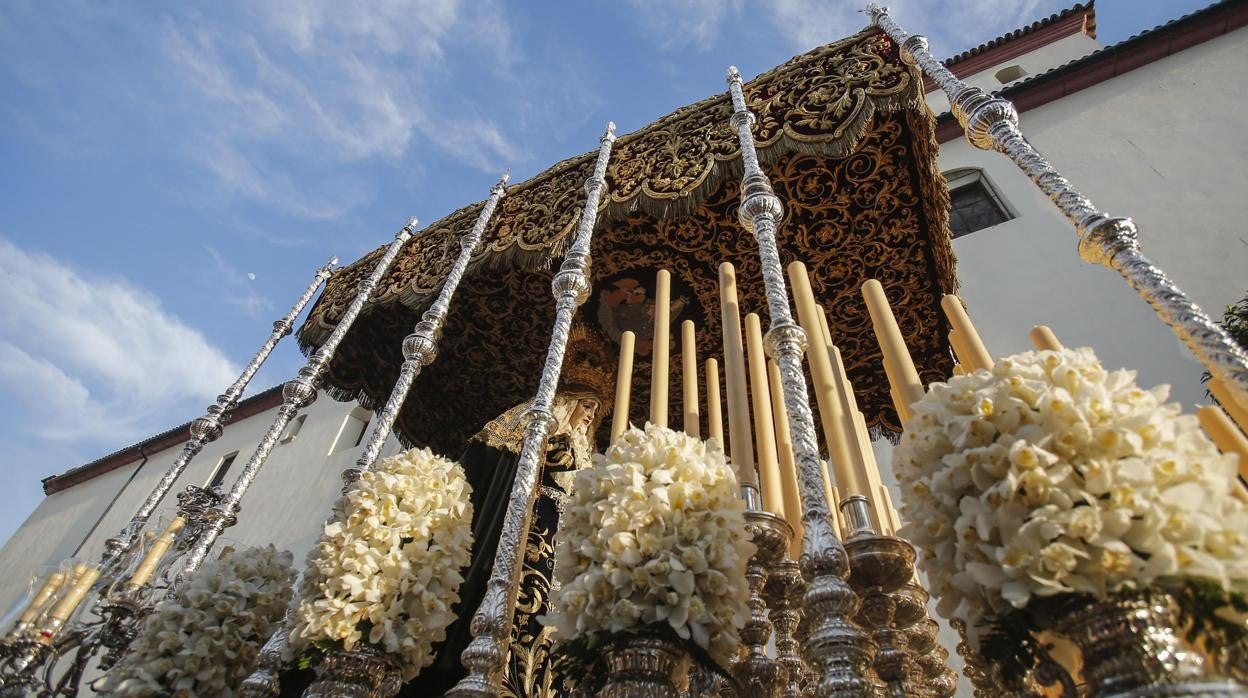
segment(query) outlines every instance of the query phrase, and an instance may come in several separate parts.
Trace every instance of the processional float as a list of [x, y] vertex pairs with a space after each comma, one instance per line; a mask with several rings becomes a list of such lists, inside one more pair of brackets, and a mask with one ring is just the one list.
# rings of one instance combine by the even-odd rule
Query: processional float
[[[471, 620], [473, 640], [461, 657], [469, 673], [448, 695], [497, 697], [509, 646], [520, 553], [536, 494], [538, 461], [554, 420], [551, 409], [577, 309], [597, 306], [593, 321], [620, 346], [611, 443], [628, 429], [632, 404], [649, 402], [649, 421], [665, 429], [677, 404], [688, 436], [724, 440], [741, 487], [746, 530], [756, 549], [744, 569], [749, 614], [731, 676], [690, 671], [686, 695], [799, 696], [949, 696], [956, 687], [927, 609], [928, 591], [915, 570], [915, 548], [899, 535], [921, 521], [902, 524], [873, 459], [869, 430], [904, 426], [929, 401], [928, 385], [955, 375], [987, 375], [995, 366], [955, 291], [943, 210], [948, 200], [934, 168], [930, 115], [922, 115], [921, 68], [944, 89], [972, 144], [1005, 152], [1062, 209], [1080, 234], [1080, 256], [1119, 271], [1209, 368], [1225, 410], [1202, 408], [1199, 419], [1222, 451], [1248, 459], [1242, 416], [1248, 394], [1248, 358], [1139, 251], [1130, 220], [1102, 215], [1023, 139], [1011, 104], [960, 82], [878, 6], [869, 6], [875, 30], [800, 58], [754, 81], [749, 99], [737, 69], [729, 69], [729, 99], [709, 100], [618, 141], [609, 127], [596, 154], [567, 161], [504, 199], [506, 177], [483, 205], [462, 210], [426, 230], [415, 253], [405, 247], [415, 220], [388, 246], [335, 277], [302, 332], [312, 358], [285, 388], [276, 419], [227, 495], [197, 491], [128, 578], [136, 589], [170, 567], [165, 548], [188, 549], [170, 588], [197, 573], [288, 422], [316, 396], [317, 387], [382, 408], [361, 458], [343, 475], [345, 493], [377, 464], [383, 441], [396, 427], [402, 440], [445, 450], [500, 407], [531, 399], [518, 465], [485, 598]], [[100, 565], [50, 582], [5, 646], [4, 693], [13, 696], [35, 688], [37, 666], [72, 647], [108, 647], [114, 662], [130, 642], [105, 639], [128, 621], [101, 599], [103, 625], [60, 628], [100, 575], [116, 577], [145, 524], [195, 452], [220, 433], [220, 419], [319, 284], [320, 274], [245, 373], [192, 428], [192, 441]], [[1108, 625], [1094, 647], [1084, 646], [1083, 677], [1093, 695], [1244, 695], [1239, 685], [1202, 673], [1200, 657], [1175, 645], [1174, 628]], [[1020, 679], [966, 640], [959, 646], [978, 695], [1041, 695], [1050, 688], [1073, 697], [1076, 681], [1040, 646]], [[307, 696], [389, 695], [399, 691], [395, 661], [372, 650], [329, 652]], [[637, 641], [628, 660], [609, 659], [605, 695], [677, 695], [670, 667], [653, 644]], [[264, 648], [261, 668], [241, 686], [244, 696], [275, 696], [279, 693], [284, 635], [278, 631]], [[500, 382], [486, 324], [503, 316], [509, 321], [512, 377]], [[681, 390], [668, 397], [672, 324], [679, 306], [698, 317], [679, 322]], [[900, 245], [915, 237], [919, 273], [891, 268], [889, 244]], [[399, 369], [368, 364], [369, 343], [401, 346]], [[480, 314], [451, 314], [450, 299], [466, 274], [478, 279], [462, 303]], [[856, 255], [829, 256], [826, 250], [875, 225]], [[1109, 663], [1107, 650], [1128, 645], [1143, 633], [1146, 651]], [[553, 330], [538, 319], [549, 307], [535, 300], [547, 277], [554, 299]], [[1064, 351], [1053, 332], [1038, 327], [1032, 338], [1041, 351]], [[47, 677], [47, 692], [72, 696], [82, 668], [68, 681]], [[907, 179], [914, 197], [890, 197], [881, 179]], [[427, 373], [449, 323], [449, 359]], [[1159, 602], [1130, 608], [1137, 618], [1163, 618]], [[632, 383], [634, 366], [648, 359], [651, 383]], [[369, 304], [368, 327], [349, 340], [346, 333]], [[527, 271], [490, 278], [486, 261]], [[412, 333], [395, 339], [416, 308], [425, 308]], [[1162, 669], [1147, 664], [1149, 652], [1178, 658]], [[585, 179], [583, 202], [566, 193], [579, 176]], [[563, 263], [549, 278], [541, 267], [559, 253]], [[740, 161], [740, 185], [719, 176]], [[740, 314], [744, 304], [767, 310], [767, 331], [758, 313]], [[142, 616], [144, 601], [132, 601], [125, 618]], [[1118, 610], [1108, 601], [1092, 609], [1108, 618]], [[842, 197], [813, 218], [806, 209]], [[706, 402], [698, 395], [698, 367], [703, 368]], [[912, 160], [880, 164], [903, 150]], [[720, 349], [726, 389], [720, 397]], [[55, 651], [58, 631], [70, 640]], [[43, 626], [37, 609], [52, 609]]]

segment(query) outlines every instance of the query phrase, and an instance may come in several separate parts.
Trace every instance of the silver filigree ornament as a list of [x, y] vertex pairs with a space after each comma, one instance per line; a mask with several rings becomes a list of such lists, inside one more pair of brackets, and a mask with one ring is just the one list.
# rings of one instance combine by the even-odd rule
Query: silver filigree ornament
[[551, 409], [561, 372], [574, 313], [589, 293], [588, 270], [593, 229], [596, 222], [611, 149], [616, 137], [614, 123], [609, 123], [600, 143], [593, 173], [585, 183], [586, 199], [572, 244], [552, 281], [556, 307], [554, 324], [536, 395], [533, 401], [495, 557], [483, 600], [471, 619], [472, 640], [461, 656], [468, 675], [447, 693], [448, 698], [493, 698], [498, 697], [511, 636], [511, 628], [518, 586], [512, 584], [524, 559], [517, 552], [523, 549], [522, 539], [528, 529], [538, 484], [538, 465], [554, 421]]
[[815, 429], [802, 363], [806, 342], [805, 332], [794, 322], [776, 241], [777, 224], [783, 208], [759, 164], [751, 130], [755, 118], [745, 105], [740, 74], [734, 66], [728, 70], [728, 86], [734, 110], [730, 122], [737, 132], [744, 169], [739, 217], [743, 226], [754, 234], [757, 241], [771, 324], [765, 338], [766, 352], [778, 363], [797, 467], [805, 533], [799, 562], [809, 586], [804, 601], [809, 632], [803, 645], [805, 660], [819, 678], [813, 694], [821, 698], [868, 696], [873, 690], [865, 668], [873, 653], [870, 641], [852, 619], [859, 600], [846, 581], [849, 569], [846, 553], [830, 522], [829, 505], [823, 494], [821, 465]]

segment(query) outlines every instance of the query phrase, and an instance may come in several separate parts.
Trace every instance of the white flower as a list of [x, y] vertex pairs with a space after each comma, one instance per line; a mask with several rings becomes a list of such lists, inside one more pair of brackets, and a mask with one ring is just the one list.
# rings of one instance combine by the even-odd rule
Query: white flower
[[472, 541], [470, 488], [460, 466], [425, 449], [414, 449], [381, 461], [374, 470], [364, 473], [354, 487], [339, 500], [318, 544], [310, 551], [297, 606], [290, 625], [289, 650], [297, 654], [315, 641], [338, 643], [348, 651], [363, 642], [400, 656], [404, 680], [410, 680], [433, 660], [432, 645], [445, 637], [445, 629], [455, 618], [451, 608], [458, 602], [463, 568], [469, 564]]
[[257, 666], [259, 648], [276, 629], [288, 607], [295, 578], [291, 553], [268, 546], [264, 548], [246, 548], [224, 559], [210, 562], [176, 590], [174, 598], [162, 600], [145, 620], [128, 656], [94, 687], [97, 692], [131, 698], [145, 698], [170, 695], [215, 697], [235, 695], [236, 688]]
[[718, 443], [701, 441], [682, 433], [648, 423], [644, 430], [630, 427], [605, 454], [595, 456], [593, 467], [578, 472], [557, 536], [555, 573], [562, 586], [553, 596], [553, 612], [546, 620], [564, 640], [595, 632], [616, 632], [664, 623], [681, 637], [692, 640], [725, 666], [733, 660], [739, 643], [738, 633], [748, 615], [745, 565], [755, 550], [747, 534], [737, 480]]
[[997, 361], [992, 371], [980, 371], [932, 385], [926, 397], [917, 404], [893, 460], [903, 495], [904, 534], [922, 550], [922, 563], [945, 615], [961, 617], [973, 625], [985, 616], [1028, 604], [1033, 597], [1078, 592], [1101, 594], [1178, 575], [1209, 578], [1225, 586], [1248, 578], [1248, 511], [1229, 491], [1236, 472], [1235, 456], [1220, 454], [1190, 416], [1180, 416], [1178, 405], [1165, 403], [1167, 389], [1140, 390], [1131, 371], [1105, 372], [1090, 349], [1028, 352]]

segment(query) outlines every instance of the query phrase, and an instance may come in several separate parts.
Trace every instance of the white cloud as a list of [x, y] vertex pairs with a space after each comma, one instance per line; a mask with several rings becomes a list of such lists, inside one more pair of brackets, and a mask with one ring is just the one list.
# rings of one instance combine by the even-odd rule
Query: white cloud
[[[910, 33], [928, 36], [934, 54], [939, 58], [947, 57], [1036, 20], [1066, 5], [1049, 0], [1005, 0], [1001, 2], [983, 2], [979, 0], [890, 0], [882, 4], [887, 5], [893, 18]], [[791, 42], [796, 50], [805, 51], [850, 35], [870, 24], [870, 17], [861, 11], [867, 4], [866, 0], [828, 2], [824, 0], [774, 0], [770, 16], [779, 32]]]
[[662, 48], [709, 48], [719, 33], [721, 25], [730, 15], [741, 12], [743, 5], [742, 0], [629, 0], [635, 14], [641, 22], [644, 29]]
[[[461, 0], [390, 0], [364, 3], [323, 0], [300, 2], [272, 0], [249, 7], [250, 18], [221, 23], [201, 16], [165, 16], [161, 29], [161, 50], [170, 59], [168, 81], [173, 94], [162, 95], [162, 108], [172, 108], [192, 137], [183, 139], [187, 156], [209, 172], [229, 191], [307, 218], [336, 218], [372, 198], [373, 186], [338, 173], [339, 167], [375, 160], [399, 163], [419, 140], [419, 147], [451, 154], [468, 165], [492, 173], [515, 163], [523, 155], [493, 120], [474, 116], [456, 100], [439, 97], [436, 83], [450, 73], [444, 57], [451, 38], [473, 49], [467, 62], [505, 67], [517, 59], [502, 8], [492, 2], [468, 3]], [[294, 169], [302, 174], [296, 186], [287, 173]]]
[[161, 307], [158, 298], [121, 280], [90, 278], [46, 255], [28, 252], [0, 237], [0, 306], [6, 310], [0, 317], [0, 387], [13, 407], [8, 419], [23, 422], [19, 428], [42, 439], [59, 441], [96, 440], [112, 446], [168, 425], [170, 408], [186, 408], [191, 401], [211, 400], [238, 372], [220, 351], [198, 332]]

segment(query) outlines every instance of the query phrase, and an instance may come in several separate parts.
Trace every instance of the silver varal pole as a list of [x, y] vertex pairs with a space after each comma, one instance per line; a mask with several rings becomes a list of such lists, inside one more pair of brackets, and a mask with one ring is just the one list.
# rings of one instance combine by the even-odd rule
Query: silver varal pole
[[[461, 251], [434, 302], [424, 314], [412, 333], [405, 338], [402, 345], [404, 360], [398, 377], [385, 405], [374, 417], [375, 426], [355, 466], [343, 472], [344, 494], [365, 473], [372, 469], [415, 380], [424, 367], [432, 363], [436, 357], [437, 347], [452, 298], [480, 241], [498, 203], [504, 195], [509, 176], [505, 173], [493, 188], [471, 230], [460, 239]], [[280, 659], [287, 641], [284, 623], [261, 650], [262, 660], [256, 670], [242, 684], [238, 693], [245, 698], [277, 696], [279, 692]]]
[[224, 529], [235, 523], [241, 500], [267, 459], [288, 424], [301, 410], [315, 401], [319, 383], [339, 344], [387, 271], [413, 233], [418, 221], [413, 217], [397, 234], [367, 280], [358, 287], [355, 297], [324, 344], [316, 350], [294, 378], [283, 385], [283, 400], [271, 425], [227, 494], [221, 501], [204, 512], [203, 531], [187, 554], [173, 586], [175, 587], [195, 573]]
[[872, 683], [867, 679], [867, 665], [873, 654], [872, 642], [851, 619], [858, 606], [858, 598], [847, 582], [849, 567], [847, 555], [830, 522], [828, 503], [823, 495], [821, 467], [815, 428], [803, 368], [803, 353], [808, 343], [804, 330], [793, 321], [784, 275], [776, 243], [777, 223], [784, 209], [759, 164], [751, 130], [756, 118], [746, 107], [740, 73], [734, 66], [728, 70], [729, 91], [734, 109], [730, 123], [737, 130], [744, 170], [739, 221], [757, 240], [771, 324], [765, 337], [767, 354], [775, 359], [781, 371], [784, 401], [788, 414], [803, 510], [802, 522], [806, 530], [799, 562], [809, 585], [803, 603], [809, 618], [809, 635], [803, 646], [805, 658], [819, 679], [814, 695], [822, 697], [853, 697], [874, 695]]
[[[424, 314], [412, 333], [405, 338], [402, 345], [404, 360], [398, 377], [385, 405], [374, 417], [375, 426], [355, 466], [343, 472], [344, 494], [366, 472], [372, 469], [415, 380], [425, 365], [431, 364], [436, 357], [437, 346], [452, 298], [480, 241], [498, 203], [504, 195], [509, 176], [505, 173], [493, 188], [471, 230], [460, 239], [461, 251], [434, 302]], [[284, 623], [261, 649], [262, 660], [255, 671], [240, 685], [239, 694], [245, 698], [266, 698], [278, 695], [282, 656], [287, 640], [287, 633]], [[297, 599], [291, 606], [297, 606]]]
[[374, 418], [375, 427], [354, 467], [343, 472], [344, 483], [347, 488], [373, 467], [414, 382], [424, 367], [436, 359], [437, 345], [448, 314], [451, 300], [480, 241], [498, 203], [504, 195], [509, 176], [505, 173], [493, 188], [471, 230], [460, 239], [461, 250], [436, 299], [401, 345], [404, 359], [398, 378], [386, 403]]
[[1248, 401], [1248, 354], [1146, 256], [1141, 253], [1136, 226], [1130, 218], [1109, 216], [1099, 210], [1065, 178], [1026, 140], [1019, 127], [1017, 111], [1012, 103], [961, 81], [929, 52], [926, 37], [908, 34], [893, 21], [884, 6], [872, 3], [867, 8], [874, 24], [888, 34], [900, 47], [903, 59], [919, 66], [948, 96], [953, 114], [964, 129], [967, 140], [977, 148], [998, 151], [1009, 157], [1058, 207], [1075, 228], [1079, 238], [1079, 255], [1086, 261], [1115, 270], [1141, 296], [1216, 378], [1222, 379], [1243, 401]]
[[193, 458], [200, 453], [206, 444], [219, 438], [223, 432], [223, 423], [250, 381], [282, 338], [290, 334], [296, 319], [321, 285], [330, 275], [338, 261], [336, 257], [317, 270], [314, 278], [285, 316], [274, 323], [272, 333], [233, 383], [208, 408], [206, 414], [192, 421], [189, 426], [190, 438], [184, 445], [183, 450], [168, 469], [120, 534], [106, 541], [104, 554], [100, 564], [103, 578], [108, 579], [114, 575], [137, 540], [139, 534], [152, 514], [168, 494]]
[[573, 242], [551, 284], [556, 303], [555, 321], [537, 393], [527, 414], [528, 422], [507, 510], [485, 595], [471, 622], [472, 641], [460, 657], [469, 674], [445, 695], [455, 698], [497, 698], [503, 670], [509, 646], [516, 591], [510, 587], [522, 561], [523, 535], [527, 529], [537, 490], [538, 465], [554, 420], [551, 410], [561, 371], [574, 312], [588, 296], [590, 286], [587, 274], [593, 228], [596, 223], [601, 193], [605, 185], [605, 174], [615, 136], [615, 123], [609, 123], [601, 139], [594, 172], [585, 184], [587, 196]]

